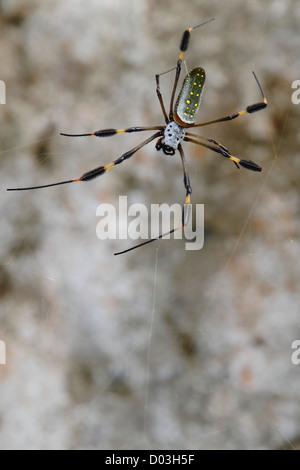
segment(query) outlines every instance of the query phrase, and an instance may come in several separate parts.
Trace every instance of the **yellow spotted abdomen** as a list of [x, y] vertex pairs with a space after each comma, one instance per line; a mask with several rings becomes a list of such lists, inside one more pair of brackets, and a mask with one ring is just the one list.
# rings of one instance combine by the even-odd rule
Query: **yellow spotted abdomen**
[[175, 122], [182, 126], [187, 126], [191, 125], [195, 123], [196, 116], [200, 105], [202, 93], [204, 87], [205, 79], [205, 72], [203, 68], [199, 67], [189, 72], [185, 78], [181, 89], [179, 94], [175, 105], [173, 118]]

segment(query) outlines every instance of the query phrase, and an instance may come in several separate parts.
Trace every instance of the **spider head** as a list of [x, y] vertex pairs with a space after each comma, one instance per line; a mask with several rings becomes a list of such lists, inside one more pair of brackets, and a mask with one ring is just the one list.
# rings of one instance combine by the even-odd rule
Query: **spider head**
[[175, 153], [175, 149], [170, 146], [165, 144], [163, 141], [163, 139], [159, 139], [156, 145], [156, 148], [158, 151], [161, 150], [167, 155], [174, 155]]

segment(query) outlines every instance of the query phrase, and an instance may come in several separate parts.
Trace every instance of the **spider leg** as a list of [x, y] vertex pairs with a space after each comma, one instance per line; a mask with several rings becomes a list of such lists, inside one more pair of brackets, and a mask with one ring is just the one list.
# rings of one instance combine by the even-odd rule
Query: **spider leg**
[[258, 172], [262, 171], [262, 168], [258, 165], [250, 160], [244, 160], [234, 156], [230, 154], [228, 150], [223, 146], [220, 143], [219, 145], [216, 141], [217, 146], [210, 145], [190, 137], [186, 137], [185, 136], [184, 141], [193, 143], [207, 148], [220, 154], [224, 157], [227, 158], [235, 163], [235, 164], [239, 169], [239, 165], [249, 170], [255, 171]]
[[162, 130], [165, 128], [162, 126], [153, 126], [151, 127], [131, 127], [124, 129], [115, 129], [111, 128], [107, 129], [103, 129], [96, 131], [92, 133], [74, 134], [59, 133], [63, 136], [74, 137], [83, 137], [88, 136], [105, 137], [109, 137], [117, 134], [126, 133], [130, 133], [146, 131], [151, 130]]
[[185, 227], [188, 223], [190, 217], [191, 209], [191, 196], [192, 190], [189, 177], [186, 166], [186, 162], [184, 153], [181, 144], [179, 144], [178, 149], [180, 153], [182, 164], [184, 177], [183, 180], [186, 191], [186, 195], [185, 204], [182, 211], [182, 224], [179, 226], [166, 233], [162, 234], [155, 238], [151, 239], [127, 249], [120, 252], [114, 253], [114, 255], [118, 255], [127, 253], [135, 249], [146, 245], [150, 243], [160, 239], [175, 232], [176, 231], [181, 229]]
[[156, 83], [156, 92], [158, 99], [160, 103], [161, 109], [163, 113], [165, 120], [166, 124], [168, 124], [170, 122], [166, 111], [162, 95], [160, 89], [160, 76], [165, 74], [175, 69], [176, 67], [173, 68], [165, 72], [160, 73], [155, 75]]
[[180, 153], [182, 164], [183, 172], [184, 178], [183, 176], [183, 181], [186, 191], [186, 195], [185, 204], [183, 208], [182, 217], [182, 226], [177, 228], [177, 229], [182, 228], [188, 224], [191, 210], [191, 199], [192, 189], [190, 183], [189, 175], [186, 166], [186, 162], [184, 152], [181, 144], [179, 144], [178, 149]]
[[161, 132], [157, 132], [146, 140], [141, 143], [132, 149], [122, 154], [119, 158], [107, 165], [98, 167], [85, 173], [78, 179], [68, 180], [60, 182], [44, 185], [35, 186], [31, 187], [19, 188], [12, 188], [6, 190], [8, 191], [18, 191], [27, 190], [38, 189], [60, 185], [65, 184], [82, 181], [88, 181], [93, 179], [103, 174], [108, 170], [117, 165], [128, 159], [135, 153], [140, 149], [161, 135]]
[[255, 112], [259, 111], [267, 107], [267, 100], [264, 93], [262, 88], [254, 72], [252, 72], [263, 98], [261, 102], [253, 104], [248, 106], [243, 110], [239, 112], [236, 112], [232, 114], [215, 120], [209, 121], [203, 123], [191, 125], [190, 127], [200, 127], [209, 125], [220, 122], [232, 120], [242, 115], [247, 113], [251, 114]]
[[204, 136], [200, 136], [200, 135], [188, 132], [187, 131], [185, 135], [188, 137], [192, 137], [207, 141], [208, 142], [210, 142], [216, 145], [216, 146], [229, 153], [229, 151], [225, 146], [218, 142], [214, 139], [209, 137]]
[[184, 31], [181, 41], [180, 46], [180, 54], [177, 62], [175, 78], [171, 96], [170, 104], [169, 117], [171, 121], [173, 118], [173, 108], [175, 95], [181, 70], [182, 65], [182, 61], [184, 53], [188, 48], [191, 32], [195, 29], [204, 25], [214, 20], [214, 18], [211, 19], [206, 21], [194, 27], [192, 27]]

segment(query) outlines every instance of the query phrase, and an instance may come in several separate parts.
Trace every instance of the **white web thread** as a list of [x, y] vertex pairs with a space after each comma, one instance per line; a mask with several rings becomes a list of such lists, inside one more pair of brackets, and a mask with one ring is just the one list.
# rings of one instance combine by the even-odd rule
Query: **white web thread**
[[151, 346], [153, 327], [155, 318], [156, 308], [156, 295], [157, 279], [158, 257], [158, 252], [159, 248], [156, 248], [155, 263], [154, 273], [153, 290], [153, 297], [152, 310], [150, 318], [150, 323], [148, 336], [147, 347], [146, 371], [145, 378], [145, 395], [144, 418], [144, 437], [147, 441], [147, 430], [149, 407], [149, 390], [150, 376], [151, 354]]

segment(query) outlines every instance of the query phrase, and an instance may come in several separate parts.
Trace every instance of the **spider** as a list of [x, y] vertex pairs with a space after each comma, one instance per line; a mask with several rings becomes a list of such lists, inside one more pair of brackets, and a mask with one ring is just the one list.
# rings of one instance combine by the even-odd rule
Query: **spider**
[[[86, 136], [109, 137], [124, 133], [133, 133], [147, 131], [157, 131], [151, 136], [132, 149], [124, 153], [117, 159], [105, 166], [100, 166], [83, 174], [80, 178], [43, 185], [21, 188], [12, 188], [6, 190], [13, 191], [32, 190], [83, 181], [89, 181], [102, 175], [115, 166], [127, 160], [143, 147], [156, 139], [156, 150], [162, 150], [165, 155], [174, 155], [177, 149], [181, 158], [183, 173], [183, 181], [186, 193], [185, 202], [182, 213], [182, 224], [178, 227], [174, 228], [169, 234], [188, 225], [191, 208], [191, 196], [192, 190], [183, 149], [182, 142], [188, 142], [205, 147], [232, 161], [237, 167], [241, 166], [249, 170], [259, 172], [263, 169], [251, 160], [246, 160], [233, 156], [226, 147], [212, 138], [202, 136], [187, 131], [187, 129], [202, 127], [221, 122], [233, 120], [244, 114], [257, 112], [267, 107], [267, 101], [262, 88], [254, 72], [252, 72], [262, 96], [262, 101], [248, 106], [243, 110], [221, 118], [196, 124], [196, 117], [200, 106], [205, 80], [205, 71], [201, 66], [193, 69], [185, 76], [175, 104], [175, 96], [182, 67], [183, 56], [188, 48], [191, 32], [215, 19], [212, 18], [184, 31], [180, 45], [180, 53], [175, 67], [168, 71], [155, 75], [156, 85], [156, 92], [166, 125], [146, 127], [131, 127], [124, 129], [102, 129], [92, 133], [80, 134], [71, 134], [61, 133], [60, 135], [71, 137], [82, 137]], [[176, 70], [169, 108], [169, 115], [166, 110], [160, 88], [160, 76], [172, 71]], [[163, 234], [156, 238], [152, 239], [116, 254], [122, 254], [161, 238], [168, 234]]]

